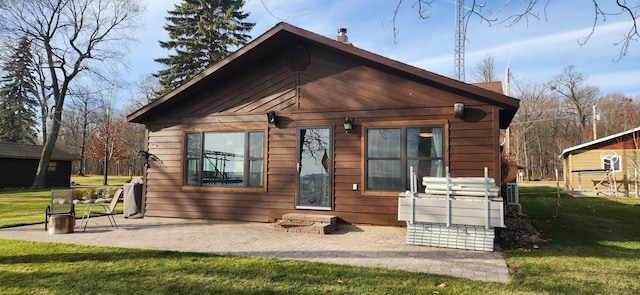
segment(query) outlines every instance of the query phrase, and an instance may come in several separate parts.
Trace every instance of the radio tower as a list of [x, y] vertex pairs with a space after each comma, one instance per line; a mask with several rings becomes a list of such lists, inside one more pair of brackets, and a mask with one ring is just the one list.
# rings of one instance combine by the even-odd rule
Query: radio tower
[[464, 0], [456, 0], [455, 15], [455, 37], [454, 60], [454, 78], [460, 81], [465, 81], [465, 68], [464, 64], [465, 58], [465, 48], [466, 35], [464, 21], [465, 16], [464, 13]]

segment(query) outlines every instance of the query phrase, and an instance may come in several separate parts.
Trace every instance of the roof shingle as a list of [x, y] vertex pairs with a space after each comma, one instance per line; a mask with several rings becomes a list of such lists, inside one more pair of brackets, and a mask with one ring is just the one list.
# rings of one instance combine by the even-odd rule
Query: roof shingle
[[[41, 155], [43, 149], [43, 145], [34, 145], [30, 144], [16, 143], [0, 142], [0, 158], [39, 159]], [[51, 158], [51, 160], [66, 160], [70, 161], [77, 160], [80, 158], [78, 156], [58, 148], [54, 148]]]

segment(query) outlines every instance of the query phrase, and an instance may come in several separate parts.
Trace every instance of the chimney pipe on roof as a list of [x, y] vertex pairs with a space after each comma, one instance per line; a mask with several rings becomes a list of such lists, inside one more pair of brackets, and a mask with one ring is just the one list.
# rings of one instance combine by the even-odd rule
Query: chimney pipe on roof
[[348, 42], [348, 38], [346, 34], [347, 33], [347, 29], [345, 28], [339, 28], [338, 31], [337, 41], [345, 43]]

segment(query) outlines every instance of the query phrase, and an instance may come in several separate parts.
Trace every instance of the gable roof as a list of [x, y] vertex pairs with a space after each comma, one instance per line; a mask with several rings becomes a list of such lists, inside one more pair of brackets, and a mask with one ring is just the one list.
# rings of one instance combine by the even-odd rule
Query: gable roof
[[564, 158], [570, 153], [574, 151], [579, 150], [586, 148], [614, 139], [630, 134], [640, 131], [640, 125], [639, 127], [618, 133], [605, 137], [578, 145], [565, 149], [562, 152], [559, 156], [560, 159]]
[[442, 89], [478, 100], [482, 100], [500, 108], [500, 128], [507, 128], [516, 112], [519, 106], [519, 100], [503, 95], [501, 88], [499, 92], [486, 89], [482, 87], [469, 84], [390, 59], [345, 43], [331, 39], [286, 23], [281, 22], [254, 40], [177, 88], [131, 114], [127, 118], [130, 122], [145, 123], [151, 116], [169, 108], [175, 104], [211, 85], [217, 80], [228, 76], [272, 53], [284, 48], [293, 46], [302, 42], [310, 42], [328, 49], [340, 52], [342, 54], [365, 60], [400, 75], [430, 84]]
[[[0, 142], [0, 158], [27, 159], [40, 159], [43, 148], [43, 145], [34, 145], [30, 144], [16, 143]], [[72, 154], [55, 147], [50, 160], [69, 161], [78, 160], [78, 156]]]

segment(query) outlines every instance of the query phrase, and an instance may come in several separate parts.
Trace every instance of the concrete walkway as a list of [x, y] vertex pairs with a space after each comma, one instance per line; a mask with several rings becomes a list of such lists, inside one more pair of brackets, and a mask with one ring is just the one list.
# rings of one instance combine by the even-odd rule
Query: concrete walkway
[[195, 252], [281, 258], [370, 267], [377, 267], [446, 275], [476, 280], [509, 283], [509, 277], [507, 265], [500, 252], [485, 252], [405, 245], [406, 228], [391, 227], [342, 225], [338, 231], [327, 235], [317, 235], [274, 232], [271, 224], [256, 223], [150, 218], [136, 219], [126, 219], [117, 214], [118, 229], [111, 227], [106, 217], [95, 217], [90, 219], [85, 233], [79, 229], [80, 222], [78, 219], [74, 233], [51, 235], [46, 232], [42, 224], [0, 229], [0, 239], [7, 239], [67, 243], [75, 244]]

